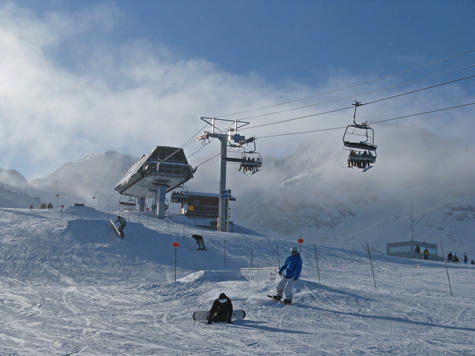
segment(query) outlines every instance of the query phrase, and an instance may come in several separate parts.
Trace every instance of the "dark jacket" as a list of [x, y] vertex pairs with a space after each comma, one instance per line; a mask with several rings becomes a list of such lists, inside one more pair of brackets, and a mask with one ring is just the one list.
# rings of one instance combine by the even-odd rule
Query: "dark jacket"
[[[223, 293], [221, 293], [218, 299], [214, 301], [208, 316], [208, 322], [214, 321], [223, 322], [231, 322], [231, 318], [233, 313], [233, 308], [231, 300]], [[225, 299], [224, 303], [220, 302]]]

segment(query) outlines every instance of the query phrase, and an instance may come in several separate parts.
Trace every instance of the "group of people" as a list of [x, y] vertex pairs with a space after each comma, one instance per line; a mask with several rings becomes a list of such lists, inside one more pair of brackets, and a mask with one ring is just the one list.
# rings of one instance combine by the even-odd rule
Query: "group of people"
[[259, 171], [259, 167], [261, 166], [261, 162], [259, 158], [252, 158], [248, 157], [247, 160], [245, 158], [241, 163], [241, 164], [239, 168], [239, 171], [243, 171], [244, 173], [248, 172], [252, 172], [253, 174]]
[[[457, 255], [456, 254], [452, 254], [452, 252], [449, 252], [448, 257], [447, 255], [447, 260], [450, 262], [459, 263], [460, 261]], [[468, 264], [468, 258], [465, 253], [464, 255], [463, 262], [466, 264]], [[471, 264], [474, 265], [475, 265], [475, 261], [473, 260], [471, 260]]]
[[[420, 259], [421, 251], [421, 249], [419, 245], [416, 245], [415, 251], [415, 257], [419, 259]], [[427, 248], [427, 246], [422, 253], [425, 261], [429, 259], [429, 252]]]
[[364, 151], [363, 153], [360, 151], [351, 150], [349, 155], [348, 158], [348, 167], [353, 167], [355, 166], [359, 168], [366, 168], [370, 163], [374, 162], [374, 155], [370, 152], [372, 151]]
[[[276, 288], [276, 295], [273, 296], [274, 299], [280, 300], [284, 297], [284, 303], [291, 304], [293, 296], [295, 283], [299, 279], [302, 268], [302, 260], [297, 248], [298, 247], [292, 247], [290, 256], [287, 257], [284, 263], [280, 268], [278, 274], [282, 277]], [[208, 315], [208, 324], [215, 322], [223, 322], [232, 323], [233, 307], [232, 303], [229, 297], [224, 294], [226, 293], [221, 293], [217, 299], [213, 303]]]
[[[41, 209], [53, 209], [53, 206], [51, 202], [50, 202], [47, 206], [45, 202], [41, 202], [43, 203], [38, 207]], [[32, 203], [29, 207], [29, 209], [34, 209], [34, 207]]]

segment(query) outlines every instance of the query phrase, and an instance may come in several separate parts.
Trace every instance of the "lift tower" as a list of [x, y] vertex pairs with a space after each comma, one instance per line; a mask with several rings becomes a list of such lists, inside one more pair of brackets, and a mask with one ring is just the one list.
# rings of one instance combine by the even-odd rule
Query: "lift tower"
[[[229, 193], [226, 188], [226, 175], [227, 161], [244, 163], [244, 158], [239, 159], [227, 158], [227, 152], [228, 146], [238, 148], [246, 146], [249, 142], [254, 142], [255, 138], [253, 137], [247, 140], [246, 140], [244, 136], [239, 135], [238, 130], [250, 123], [237, 120], [230, 120], [205, 117], [201, 117], [199, 118], [211, 126], [211, 132], [205, 131], [197, 140], [206, 140], [210, 138], [217, 138], [221, 142], [220, 161], [219, 197], [218, 215], [219, 213], [217, 231], [227, 231], [227, 226], [226, 222], [229, 216], [228, 211], [228, 207], [226, 203], [226, 197]], [[219, 130], [216, 125], [216, 121], [222, 121], [232, 123], [232, 126], [222, 131]], [[259, 167], [261, 166], [262, 162], [259, 162]]]

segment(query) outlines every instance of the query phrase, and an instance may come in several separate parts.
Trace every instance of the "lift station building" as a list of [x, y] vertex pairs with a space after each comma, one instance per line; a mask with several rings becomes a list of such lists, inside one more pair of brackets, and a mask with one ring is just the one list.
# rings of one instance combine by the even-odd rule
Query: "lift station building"
[[157, 207], [157, 215], [160, 219], [165, 217], [165, 194], [193, 178], [194, 171], [191, 165], [189, 165], [182, 148], [163, 146], [157, 146], [148, 153], [144, 155], [135, 163], [130, 168], [114, 188], [120, 195], [137, 198], [139, 202], [139, 208], [143, 210], [145, 199], [150, 198], [154, 198], [154, 203]]

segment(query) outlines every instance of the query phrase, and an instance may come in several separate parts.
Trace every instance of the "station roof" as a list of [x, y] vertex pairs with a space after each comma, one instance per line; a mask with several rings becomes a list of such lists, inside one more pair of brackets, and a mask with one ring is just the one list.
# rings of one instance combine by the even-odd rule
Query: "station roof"
[[132, 165], [121, 180], [117, 184], [114, 189], [121, 194], [142, 198], [155, 197], [160, 186], [165, 186], [167, 192], [173, 190], [178, 186], [193, 178], [193, 168], [189, 165], [182, 148], [171, 147], [167, 146], [157, 146], [148, 153], [142, 156], [137, 162]]

